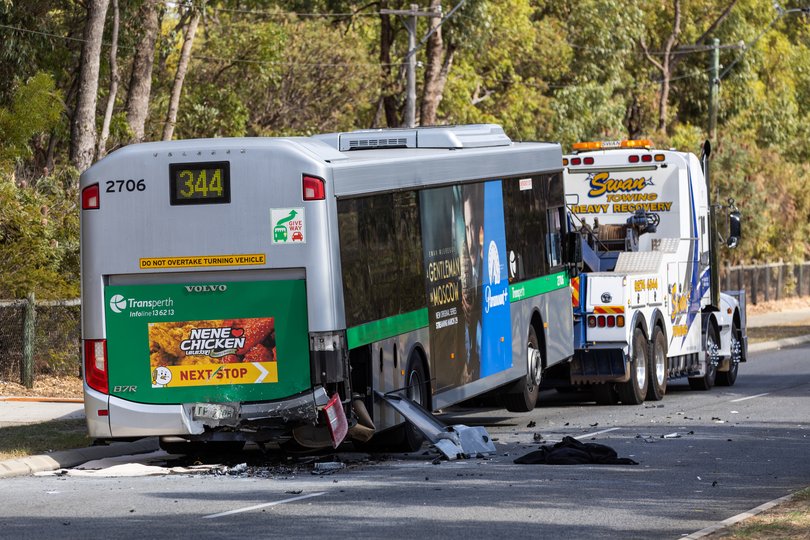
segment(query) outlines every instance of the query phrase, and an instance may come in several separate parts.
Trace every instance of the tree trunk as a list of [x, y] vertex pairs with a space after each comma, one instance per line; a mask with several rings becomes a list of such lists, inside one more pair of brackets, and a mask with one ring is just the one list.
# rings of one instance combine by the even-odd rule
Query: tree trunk
[[162, 139], [165, 141], [171, 140], [174, 130], [184, 79], [189, 65], [194, 38], [201, 16], [201, 12], [195, 9], [192, 14], [185, 33], [183, 46], [174, 81]]
[[[679, 49], [677, 42], [680, 33], [681, 17], [681, 9], [680, 0], [673, 0], [674, 14], [673, 29], [664, 45], [663, 58], [660, 63], [653, 57], [643, 37], [639, 41], [646, 58], [661, 72], [660, 90], [658, 106], [658, 119], [657, 128], [661, 133], [665, 133], [667, 128], [668, 98], [671, 87], [672, 76], [678, 63], [683, 57], [676, 54]], [[728, 16], [738, 0], [729, 0], [722, 12], [694, 42], [695, 45], [707, 39]]]
[[84, 31], [84, 42], [82, 46], [80, 65], [80, 78], [77, 105], [73, 116], [71, 130], [70, 161], [79, 171], [83, 171], [91, 165], [94, 156], [96, 135], [95, 122], [100, 61], [100, 53], [102, 44], [104, 23], [110, 0], [88, 0], [88, 15]]
[[117, 64], [117, 56], [119, 25], [119, 11], [118, 0], [112, 0], [113, 14], [113, 23], [111, 40], [110, 61], [110, 86], [101, 133], [98, 143], [97, 155], [97, 159], [103, 158], [106, 154], [106, 145], [109, 134], [110, 128], [119, 82], [119, 76]]
[[152, 78], [152, 72], [159, 27], [159, 4], [157, 0], [145, 0], [139, 12], [139, 18], [143, 23], [143, 30], [137, 45], [133, 62], [126, 107], [127, 120], [132, 134], [132, 142], [141, 142], [145, 135], [145, 125], [148, 115]]
[[[392, 81], [391, 50], [395, 37], [395, 33], [391, 23], [391, 19], [389, 15], [381, 13], [380, 62], [383, 71], [382, 103], [387, 127], [399, 126], [398, 104], [395, 94], [391, 91]], [[381, 8], [387, 8], [389, 4], [386, 2], [381, 4]]]
[[[442, 81], [441, 74], [443, 66], [444, 46], [440, 21], [440, 17], [428, 17], [430, 31], [433, 32], [427, 42], [426, 53], [427, 60], [424, 81], [423, 95], [420, 110], [420, 126], [427, 126], [435, 124], [438, 107], [442, 97], [443, 89], [446, 78]], [[430, 0], [430, 10], [441, 14], [441, 0]]]

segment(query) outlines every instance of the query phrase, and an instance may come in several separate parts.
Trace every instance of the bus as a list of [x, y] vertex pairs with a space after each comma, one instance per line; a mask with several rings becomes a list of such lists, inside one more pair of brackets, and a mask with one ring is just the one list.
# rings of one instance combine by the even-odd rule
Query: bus
[[406, 449], [420, 445], [419, 434], [380, 397], [395, 392], [431, 412], [492, 391], [501, 394], [509, 411], [529, 411], [535, 406], [542, 371], [573, 356], [573, 329], [566, 247], [567, 223], [559, 144], [512, 142], [497, 124], [407, 129], [366, 130], [303, 137], [198, 139], [138, 144], [116, 150], [81, 175], [82, 338], [85, 409], [90, 435], [103, 440], [158, 435], [165, 450], [246, 443], [335, 447], [346, 437], [360, 442], [387, 437]]

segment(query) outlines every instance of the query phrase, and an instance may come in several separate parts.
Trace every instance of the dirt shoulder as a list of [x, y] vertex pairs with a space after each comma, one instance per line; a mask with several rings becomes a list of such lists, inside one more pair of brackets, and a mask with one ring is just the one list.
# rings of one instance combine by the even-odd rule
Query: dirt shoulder
[[83, 398], [82, 381], [78, 376], [65, 377], [41, 376], [35, 379], [33, 388], [29, 389], [22, 385], [15, 382], [0, 380], [0, 396], [7, 397], [37, 397], [60, 398]]

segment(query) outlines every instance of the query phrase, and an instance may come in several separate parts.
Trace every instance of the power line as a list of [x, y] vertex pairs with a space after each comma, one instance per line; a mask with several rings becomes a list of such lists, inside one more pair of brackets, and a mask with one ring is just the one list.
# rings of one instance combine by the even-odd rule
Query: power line
[[[381, 66], [401, 66], [402, 62], [381, 63], [375, 62], [316, 63], [288, 62], [254, 59], [225, 58], [197, 55], [192, 54], [192, 58], [198, 60], [213, 61], [225, 63], [237, 63], [267, 65], [317, 67], [362, 66], [378, 67]], [[86, 43], [86, 39], [59, 35], [47, 32], [34, 30], [2, 24], [0, 24], [0, 28], [23, 33], [36, 35], [73, 42]], [[119, 46], [119, 49], [130, 50], [135, 50], [135, 47], [125, 47]], [[103, 45], [109, 48], [110, 44], [104, 41]]]

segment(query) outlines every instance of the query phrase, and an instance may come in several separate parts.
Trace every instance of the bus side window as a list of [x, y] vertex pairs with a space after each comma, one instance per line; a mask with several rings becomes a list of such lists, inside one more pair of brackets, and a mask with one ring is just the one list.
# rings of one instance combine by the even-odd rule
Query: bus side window
[[561, 238], [562, 234], [563, 212], [563, 208], [551, 208], [547, 211], [548, 217], [548, 231], [546, 243], [546, 248], [547, 260], [550, 267], [554, 268], [562, 265], [562, 249]]
[[537, 175], [530, 178], [509, 178], [502, 181], [504, 205], [504, 221], [506, 236], [506, 249], [508, 258], [510, 283], [520, 282], [547, 274], [548, 270], [545, 245], [548, 226], [546, 212], [546, 185], [549, 181], [549, 175]]
[[346, 322], [350, 327], [422, 308], [425, 304], [423, 259], [418, 199], [415, 191], [374, 195], [338, 201], [338, 220]]

